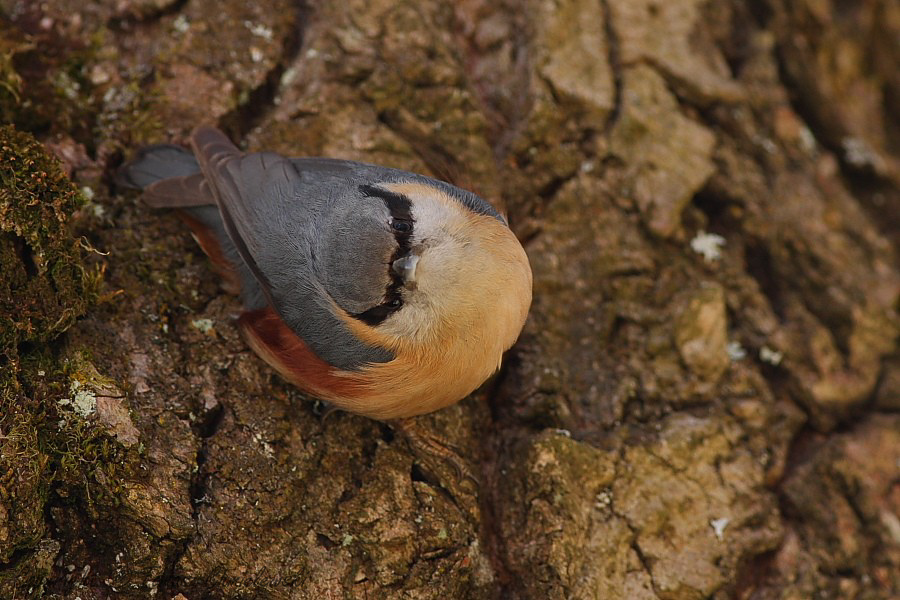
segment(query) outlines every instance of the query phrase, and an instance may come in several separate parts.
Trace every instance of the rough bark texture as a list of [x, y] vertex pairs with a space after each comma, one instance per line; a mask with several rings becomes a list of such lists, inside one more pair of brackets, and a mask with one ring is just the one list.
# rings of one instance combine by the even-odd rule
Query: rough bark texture
[[[900, 320], [900, 4], [891, 0], [462, 0], [234, 1], [192, 0], [0, 0], [0, 117], [15, 124], [0, 131], [0, 598], [501, 598], [505, 599], [892, 598], [900, 596]], [[429, 173], [474, 189], [505, 211], [529, 253], [535, 276], [533, 311], [501, 374], [474, 396], [420, 422], [452, 443], [481, 480], [477, 490], [381, 424], [345, 414], [331, 414], [286, 384], [248, 350], [234, 326], [238, 300], [228, 295], [177, 218], [147, 209], [112, 184], [114, 167], [139, 144], [181, 140], [200, 122], [218, 122], [247, 148], [351, 158]]]

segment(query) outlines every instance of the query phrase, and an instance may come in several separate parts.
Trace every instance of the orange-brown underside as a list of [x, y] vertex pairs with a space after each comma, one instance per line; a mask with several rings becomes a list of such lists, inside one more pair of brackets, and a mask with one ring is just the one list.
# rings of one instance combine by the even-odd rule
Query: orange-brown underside
[[340, 371], [322, 360], [286, 325], [271, 306], [259, 310], [244, 312], [238, 320], [247, 335], [249, 343], [257, 353], [287, 379], [302, 389], [325, 398], [343, 397], [348, 398], [358, 397], [364, 393], [364, 387], [358, 379], [340, 375]]

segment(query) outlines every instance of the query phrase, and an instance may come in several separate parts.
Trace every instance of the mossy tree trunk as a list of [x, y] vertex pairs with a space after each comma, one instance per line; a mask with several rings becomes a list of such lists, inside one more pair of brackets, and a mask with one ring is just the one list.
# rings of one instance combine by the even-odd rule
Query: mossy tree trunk
[[[830, 1], [796, 0], [519, 0], [291, 2], [1, 0], [0, 9], [0, 116], [15, 125], [0, 131], [0, 598], [190, 598], [888, 598], [900, 595], [900, 356], [897, 313], [900, 278], [900, 5], [890, 0]], [[421, 419], [423, 426], [450, 440], [481, 480], [477, 489], [463, 484], [447, 464], [414, 450], [382, 424], [345, 414], [323, 415], [320, 405], [285, 384], [248, 349], [234, 326], [238, 301], [226, 293], [181, 223], [116, 190], [111, 173], [139, 144], [184, 140], [193, 125], [216, 122], [248, 148], [350, 158], [432, 174], [476, 190], [506, 212], [535, 269], [534, 306], [525, 330], [498, 377], [459, 405]]]

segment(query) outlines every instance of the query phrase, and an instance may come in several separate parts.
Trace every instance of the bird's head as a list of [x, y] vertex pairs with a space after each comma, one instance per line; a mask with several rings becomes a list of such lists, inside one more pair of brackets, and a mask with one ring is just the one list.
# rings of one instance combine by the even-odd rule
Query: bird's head
[[358, 186], [363, 209], [357, 208], [351, 230], [334, 232], [348, 250], [321, 271], [330, 295], [345, 313], [351, 330], [369, 343], [388, 348], [396, 354], [417, 354], [424, 360], [439, 360], [448, 352], [467, 350], [493, 363], [488, 373], [498, 366], [500, 355], [514, 343], [525, 321], [531, 300], [532, 273], [524, 249], [504, 222], [482, 199], [446, 184], [432, 184], [425, 177], [414, 180]]

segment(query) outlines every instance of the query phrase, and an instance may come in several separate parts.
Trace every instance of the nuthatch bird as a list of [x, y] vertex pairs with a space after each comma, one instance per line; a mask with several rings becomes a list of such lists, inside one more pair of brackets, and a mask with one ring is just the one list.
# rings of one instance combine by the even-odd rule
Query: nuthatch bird
[[491, 205], [475, 194], [431, 178], [396, 169], [344, 160], [321, 158], [289, 158], [270, 152], [244, 154], [218, 129], [202, 126], [191, 134], [192, 153], [175, 145], [145, 147], [121, 172], [125, 183], [143, 190], [143, 200], [152, 207], [178, 208], [204, 251], [241, 296], [244, 308], [238, 322], [253, 350], [291, 383], [343, 410], [383, 420], [421, 415], [453, 404], [472, 392], [498, 368], [503, 353], [517, 340], [531, 303], [532, 274], [525, 252], [502, 218]]

